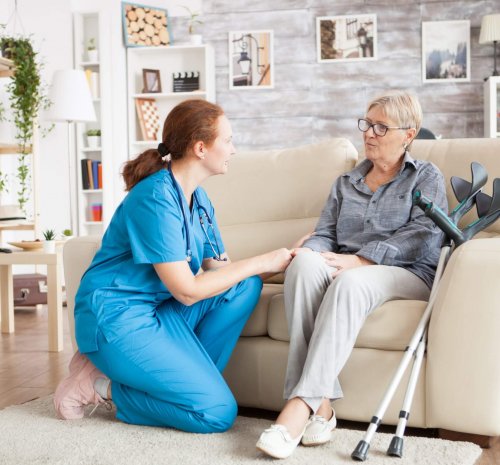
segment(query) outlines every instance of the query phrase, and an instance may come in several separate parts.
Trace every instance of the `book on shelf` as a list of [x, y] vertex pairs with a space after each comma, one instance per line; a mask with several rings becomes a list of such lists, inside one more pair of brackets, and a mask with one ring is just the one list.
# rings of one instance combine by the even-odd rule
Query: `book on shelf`
[[99, 98], [99, 73], [90, 69], [85, 69], [85, 73], [91, 93], [92, 98], [96, 99]]
[[87, 159], [81, 159], [82, 188], [85, 190], [94, 189], [102, 189], [102, 166], [101, 162], [97, 160]]

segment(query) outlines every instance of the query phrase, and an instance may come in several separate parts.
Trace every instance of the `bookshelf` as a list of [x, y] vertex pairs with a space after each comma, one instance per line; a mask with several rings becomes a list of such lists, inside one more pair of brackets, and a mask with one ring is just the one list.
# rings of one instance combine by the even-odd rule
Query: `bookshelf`
[[[128, 107], [129, 147], [129, 158], [133, 158], [146, 149], [156, 147], [160, 141], [163, 123], [167, 115], [175, 105], [187, 99], [198, 98], [215, 102], [215, 71], [214, 50], [210, 44], [196, 45], [183, 45], [148, 47], [135, 47], [127, 49], [127, 85]], [[137, 99], [154, 99], [159, 115], [159, 129], [155, 140], [145, 140], [142, 133], [139, 118], [137, 114], [136, 103]], [[174, 92], [174, 84], [173, 73], [190, 73], [199, 73], [199, 90]], [[160, 76], [161, 92], [144, 92], [143, 69], [154, 70], [159, 70]]]
[[[112, 172], [112, 141], [111, 98], [109, 88], [110, 62], [102, 57], [108, 56], [108, 43], [106, 30], [99, 12], [95, 11], [74, 12], [74, 64], [76, 69], [81, 69], [85, 72], [90, 89], [95, 110], [97, 121], [90, 123], [81, 123], [76, 125], [76, 139], [77, 199], [78, 235], [83, 236], [103, 233], [110, 219], [114, 209], [112, 202], [113, 177]], [[91, 143], [87, 134], [88, 130], [100, 130], [100, 140], [96, 143]], [[91, 41], [95, 47], [95, 51], [89, 51], [88, 46]]]
[[488, 138], [500, 138], [500, 76], [490, 76], [484, 84], [484, 136]]

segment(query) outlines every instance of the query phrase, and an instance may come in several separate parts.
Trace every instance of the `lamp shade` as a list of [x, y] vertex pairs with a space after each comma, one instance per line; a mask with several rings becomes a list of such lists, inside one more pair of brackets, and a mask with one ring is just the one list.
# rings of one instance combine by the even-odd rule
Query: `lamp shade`
[[479, 42], [480, 44], [493, 42], [496, 41], [500, 41], [500, 14], [490, 14], [492, 15], [487, 15], [482, 18], [481, 30], [480, 33]]
[[87, 122], [96, 121], [96, 116], [87, 79], [83, 71], [79, 70], [67, 69], [69, 70], [58, 70], [54, 74], [48, 97], [52, 104], [45, 114], [44, 119], [48, 121], [60, 122], [64, 121], [69, 122]]

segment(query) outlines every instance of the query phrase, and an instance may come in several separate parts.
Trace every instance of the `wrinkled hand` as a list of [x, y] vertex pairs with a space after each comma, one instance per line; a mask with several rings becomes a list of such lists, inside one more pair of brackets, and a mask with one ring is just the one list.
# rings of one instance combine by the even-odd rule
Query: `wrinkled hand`
[[265, 272], [277, 273], [282, 272], [286, 269], [292, 259], [292, 254], [290, 250], [285, 248], [281, 248], [270, 252], [264, 255], [265, 263]]
[[362, 257], [356, 255], [348, 254], [339, 254], [332, 252], [321, 252], [321, 256], [325, 259], [326, 264], [337, 269], [332, 274], [333, 279], [346, 270], [363, 266], [373, 265], [374, 263]]

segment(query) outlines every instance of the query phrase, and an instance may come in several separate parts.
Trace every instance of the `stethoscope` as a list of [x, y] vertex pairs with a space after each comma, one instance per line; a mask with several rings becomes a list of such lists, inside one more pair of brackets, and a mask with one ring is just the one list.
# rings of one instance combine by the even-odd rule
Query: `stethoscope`
[[[221, 255], [217, 237], [212, 221], [207, 211], [199, 201], [196, 190], [193, 193], [193, 207], [196, 205], [201, 226], [205, 236], [214, 254], [213, 260], [222, 261], [227, 261], [227, 258], [222, 258]], [[190, 230], [186, 212], [180, 188], [175, 178], [171, 169], [171, 162], [169, 161], [168, 166], [168, 170], [177, 194], [183, 217], [184, 226], [186, 233], [186, 258], [187, 262], [191, 262], [192, 258], [192, 251], [190, 247], [191, 242], [190, 237]], [[215, 242], [215, 247], [210, 239], [203, 217], [204, 216], [208, 225], [212, 232]]]

